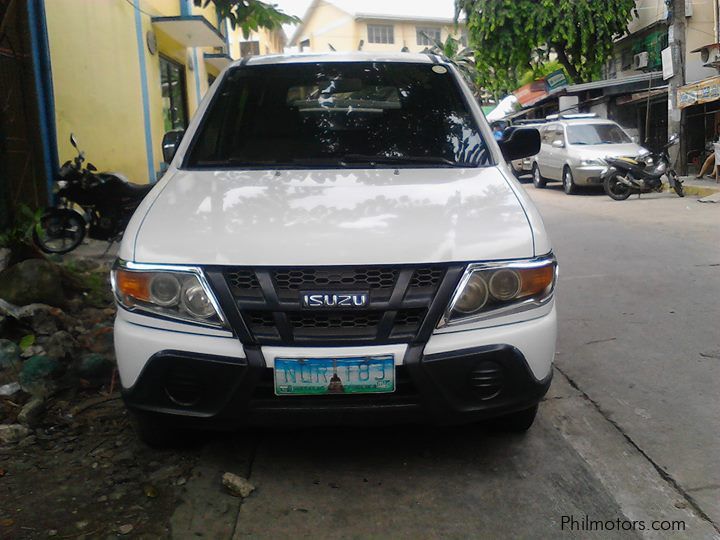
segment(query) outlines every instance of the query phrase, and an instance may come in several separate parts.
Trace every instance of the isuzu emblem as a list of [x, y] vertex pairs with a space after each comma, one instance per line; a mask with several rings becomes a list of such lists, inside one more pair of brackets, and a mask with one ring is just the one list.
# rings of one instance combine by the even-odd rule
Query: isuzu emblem
[[369, 296], [367, 292], [335, 292], [331, 293], [321, 292], [309, 292], [301, 294], [301, 299], [303, 307], [310, 308], [361, 308], [368, 306]]

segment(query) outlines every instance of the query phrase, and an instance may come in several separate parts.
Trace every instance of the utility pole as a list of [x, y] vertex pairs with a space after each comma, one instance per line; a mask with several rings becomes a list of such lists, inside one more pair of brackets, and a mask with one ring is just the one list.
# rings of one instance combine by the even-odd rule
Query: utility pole
[[678, 105], [678, 89], [685, 84], [685, 57], [686, 31], [685, 0], [665, 0], [671, 13], [670, 25], [668, 29], [668, 40], [672, 55], [673, 63], [673, 75], [668, 82], [668, 136], [677, 133], [680, 137], [680, 144], [669, 148], [671, 159], [680, 173], [685, 173], [685, 156], [686, 138], [682, 130], [682, 112]]

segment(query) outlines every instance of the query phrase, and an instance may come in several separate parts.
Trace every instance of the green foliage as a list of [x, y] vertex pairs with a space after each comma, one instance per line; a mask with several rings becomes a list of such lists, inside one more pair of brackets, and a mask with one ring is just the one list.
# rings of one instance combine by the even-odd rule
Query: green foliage
[[554, 52], [572, 81], [577, 83], [589, 81], [598, 76], [603, 64], [612, 53], [614, 39], [625, 32], [636, 4], [633, 0], [456, 0], [456, 11], [466, 13], [469, 42], [477, 52], [476, 57], [480, 84], [495, 94], [515, 88], [520, 76], [549, 59], [550, 53]]
[[285, 13], [278, 9], [276, 5], [263, 2], [259, 0], [193, 0], [195, 5], [205, 7], [211, 3], [216, 6], [219, 16], [229, 20], [233, 28], [240, 27], [246, 40], [252, 31], [256, 31], [261, 28], [272, 30], [280, 27], [284, 24], [296, 24], [301, 22], [299, 18]]
[[19, 346], [20, 350], [24, 352], [26, 350], [30, 347], [34, 345], [36, 339], [35, 335], [29, 334], [31, 335], [26, 335], [22, 337], [19, 343]]
[[561, 70], [565, 71], [565, 75], [567, 76], [567, 72], [561, 64], [556, 60], [545, 62], [535, 65], [530, 69], [527, 70], [517, 81], [519, 86], [525, 85], [542, 78], [556, 71]]
[[0, 247], [9, 248], [12, 252], [23, 246], [31, 246], [33, 241], [32, 236], [33, 231], [39, 224], [42, 213], [41, 209], [34, 211], [25, 205], [20, 205], [14, 215], [9, 226], [0, 235]]
[[478, 74], [476, 69], [473, 50], [467, 47], [462, 46], [460, 41], [449, 35], [445, 42], [439, 41], [424, 32], [425, 37], [429, 39], [433, 42], [433, 46], [424, 50], [435, 54], [442, 55], [455, 64], [457, 68], [474, 90], [477, 90], [475, 85]]

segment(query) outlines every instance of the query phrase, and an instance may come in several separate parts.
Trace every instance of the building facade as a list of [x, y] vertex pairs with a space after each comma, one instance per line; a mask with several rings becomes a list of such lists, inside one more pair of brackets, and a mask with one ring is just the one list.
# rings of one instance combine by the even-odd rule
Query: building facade
[[[579, 111], [593, 112], [616, 121], [649, 148], [658, 149], [667, 141], [668, 97], [668, 84], [663, 72], [663, 53], [672, 41], [670, 21], [671, 15], [665, 0], [637, 0], [635, 15], [628, 25], [628, 32], [615, 42], [613, 55], [604, 66], [602, 80], [568, 86], [557, 92], [550, 92], [533, 102], [532, 106], [520, 112], [518, 116], [539, 118], [559, 110], [560, 97], [565, 95], [577, 97]], [[718, 73], [717, 69], [706, 62], [696, 50], [710, 43], [720, 41], [718, 34], [718, 0], [686, 0], [686, 33], [675, 41], [684, 41], [685, 54], [683, 60], [686, 82], [691, 89], [699, 82], [713, 79]], [[717, 103], [702, 99], [702, 103], [690, 104], [683, 114], [683, 132], [681, 136], [682, 167], [686, 162], [691, 173], [701, 163], [706, 152], [708, 138], [713, 135], [720, 120], [720, 108]]]
[[225, 20], [220, 20], [212, 3], [203, 8], [195, 6], [192, 0], [44, 0], [44, 6], [52, 79], [52, 93], [58, 157], [61, 163], [75, 154], [69, 142], [70, 132], [75, 134], [87, 156], [99, 169], [122, 172], [134, 183], [154, 182], [165, 171], [160, 146], [164, 133], [174, 129], [184, 129], [210, 86], [221, 70], [233, 60], [249, 54], [265, 54], [282, 52], [284, 44], [282, 32], [256, 32], [245, 40], [239, 29], [233, 30]]
[[401, 8], [394, 6], [392, 0], [382, 2], [378, 0], [361, 1], [343, 0], [313, 0], [303, 19], [290, 40], [290, 46], [304, 52], [351, 51], [360, 50], [374, 52], [420, 52], [434, 45], [434, 40], [445, 41], [449, 35], [466, 44], [466, 38], [463, 23], [455, 24], [451, 9], [452, 3], [417, 3], [417, 8], [412, 16], [400, 15]]

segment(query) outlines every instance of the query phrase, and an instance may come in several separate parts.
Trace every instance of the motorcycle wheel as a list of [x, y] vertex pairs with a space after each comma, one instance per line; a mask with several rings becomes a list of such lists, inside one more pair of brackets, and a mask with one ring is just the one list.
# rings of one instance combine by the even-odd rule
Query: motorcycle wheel
[[682, 182], [678, 179], [677, 175], [673, 175], [671, 179], [672, 181], [673, 188], [676, 193], [679, 197], [683, 197], [685, 196]]
[[71, 251], [81, 245], [86, 233], [86, 223], [83, 217], [75, 211], [67, 209], [53, 209], [46, 210], [33, 232], [33, 238], [35, 243], [43, 252], [53, 254], [63, 254]]
[[606, 177], [603, 184], [606, 194], [614, 200], [621, 201], [627, 199], [631, 193], [630, 187], [619, 181], [618, 176], [620, 176], [616, 174]]

